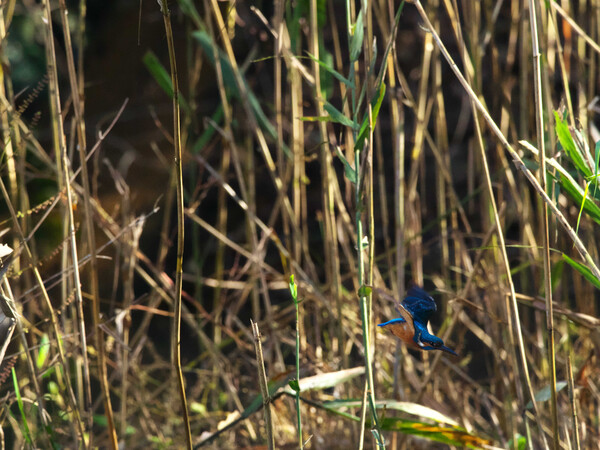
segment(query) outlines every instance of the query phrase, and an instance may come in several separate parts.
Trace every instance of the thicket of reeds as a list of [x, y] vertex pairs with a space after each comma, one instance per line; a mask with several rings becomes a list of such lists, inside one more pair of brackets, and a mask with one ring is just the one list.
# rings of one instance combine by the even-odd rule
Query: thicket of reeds
[[[129, 113], [125, 97], [92, 126], [85, 94], [104, 74], [85, 70], [97, 55], [86, 49], [93, 37], [87, 29], [86, 2], [7, 0], [0, 5], [0, 127], [2, 132], [1, 179], [0, 448], [252, 448], [265, 445], [271, 448], [597, 448], [600, 436], [599, 304], [600, 158], [600, 0], [379, 1], [304, 0], [247, 2], [183, 0], [140, 6], [139, 30], [114, 30], [119, 39], [138, 39], [145, 51], [143, 76], [157, 88], [144, 109]], [[426, 287], [439, 304], [430, 329], [460, 355], [413, 351], [374, 325], [399, 316], [397, 305], [412, 284]], [[131, 115], [152, 118], [153, 128], [142, 143], [121, 135], [122, 155], [106, 152], [114, 126]], [[37, 82], [20, 87], [27, 57], [45, 62]], [[127, 170], [132, 161], [142, 161], [160, 175], [139, 188], [143, 170]], [[159, 20], [161, 39], [144, 43], [144, 27]]]

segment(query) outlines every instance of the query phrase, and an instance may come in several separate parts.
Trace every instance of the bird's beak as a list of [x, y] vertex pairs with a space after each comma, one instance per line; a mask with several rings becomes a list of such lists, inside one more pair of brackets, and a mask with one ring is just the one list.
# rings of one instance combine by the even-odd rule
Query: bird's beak
[[455, 356], [459, 356], [455, 351], [444, 345], [440, 346], [442, 347], [437, 348], [447, 353], [449, 353]]

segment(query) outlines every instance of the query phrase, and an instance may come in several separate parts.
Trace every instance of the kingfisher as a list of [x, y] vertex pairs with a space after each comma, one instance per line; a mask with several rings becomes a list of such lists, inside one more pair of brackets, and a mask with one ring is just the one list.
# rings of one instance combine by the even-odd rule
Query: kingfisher
[[445, 345], [442, 339], [430, 333], [426, 327], [431, 316], [437, 309], [434, 299], [429, 295], [422, 288], [414, 286], [409, 289], [407, 295], [404, 299], [398, 306], [398, 310], [402, 317], [398, 318], [379, 324], [377, 326], [387, 328], [397, 337], [414, 349], [430, 351], [431, 350], [440, 350], [458, 356], [456, 352]]

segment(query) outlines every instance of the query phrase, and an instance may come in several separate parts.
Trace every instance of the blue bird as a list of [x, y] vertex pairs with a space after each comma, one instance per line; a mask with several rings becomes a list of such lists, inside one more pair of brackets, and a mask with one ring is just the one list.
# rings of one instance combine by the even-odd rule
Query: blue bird
[[458, 356], [455, 351], [445, 346], [443, 340], [436, 336], [429, 333], [427, 326], [429, 320], [431, 316], [437, 309], [434, 299], [430, 296], [421, 288], [415, 286], [409, 289], [406, 298], [398, 305], [398, 309], [402, 317], [383, 323], [377, 325], [380, 327], [384, 327], [392, 332], [396, 336], [412, 348], [420, 350], [440, 350]]

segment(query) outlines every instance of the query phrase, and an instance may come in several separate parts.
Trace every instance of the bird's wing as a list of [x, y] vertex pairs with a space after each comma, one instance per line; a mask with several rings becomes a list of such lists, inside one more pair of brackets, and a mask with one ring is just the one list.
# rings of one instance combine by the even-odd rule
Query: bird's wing
[[407, 323], [411, 329], [413, 334], [414, 334], [414, 329], [415, 329], [413, 317], [408, 309], [402, 304], [400, 304], [398, 310], [400, 313], [402, 317]]
[[403, 300], [401, 304], [415, 320], [417, 320], [427, 326], [430, 317], [437, 309], [434, 299], [430, 296], [422, 289], [418, 287], [413, 287], [408, 290], [407, 297]]

